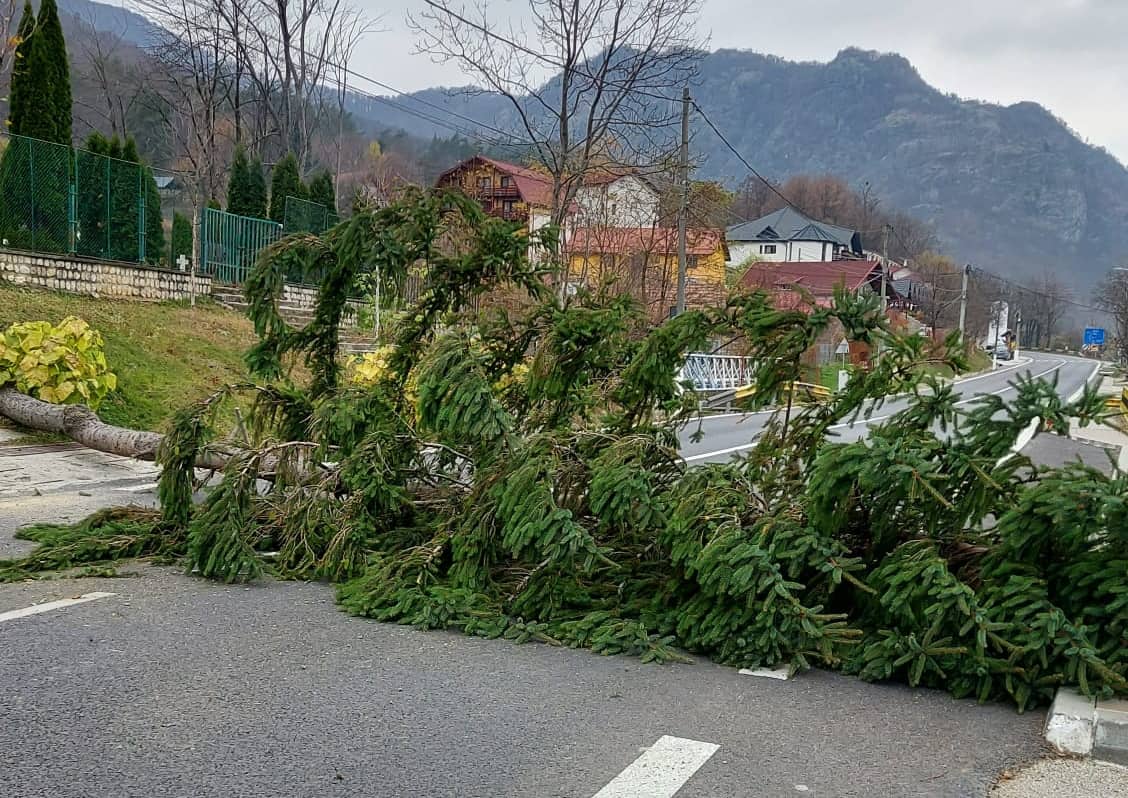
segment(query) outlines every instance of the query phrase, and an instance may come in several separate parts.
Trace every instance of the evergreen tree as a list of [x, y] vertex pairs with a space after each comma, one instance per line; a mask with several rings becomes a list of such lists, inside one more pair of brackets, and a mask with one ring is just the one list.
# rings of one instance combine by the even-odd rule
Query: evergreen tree
[[247, 215], [259, 218], [267, 218], [267, 191], [261, 158], [257, 157], [248, 166], [248, 206]]
[[110, 143], [110, 179], [110, 257], [116, 260], [139, 261], [140, 232], [139, 227], [141, 185], [139, 178], [139, 158], [134, 141], [131, 137], [122, 142], [115, 136]]
[[232, 214], [243, 215], [252, 215], [248, 209], [250, 202], [250, 179], [249, 166], [246, 151], [240, 143], [236, 148], [229, 176], [227, 199], [227, 211]]
[[36, 26], [36, 20], [30, 1], [26, 1], [17, 30], [17, 44], [13, 54], [13, 62], [11, 74], [9, 105], [9, 132], [16, 134], [23, 134], [22, 126], [25, 125], [33, 107], [33, 101], [29, 85], [30, 54], [33, 34]]
[[77, 204], [79, 228], [76, 248], [78, 253], [90, 257], [109, 258], [109, 212], [107, 208], [111, 162], [108, 158], [112, 143], [100, 132], [92, 132], [75, 155]]
[[301, 180], [298, 163], [293, 153], [289, 153], [275, 165], [272, 171], [270, 196], [269, 219], [281, 224], [285, 222], [285, 215], [286, 197], [290, 196], [302, 199], [306, 198], [307, 192]]
[[72, 99], [67, 51], [55, 0], [43, 0], [40, 7], [36, 28], [30, 39], [31, 45], [27, 63], [27, 74], [21, 92], [27, 92], [20, 100], [30, 105], [19, 126], [19, 134], [70, 146], [72, 133]]
[[309, 200], [325, 207], [328, 213], [335, 214], [336, 210], [335, 189], [332, 175], [327, 171], [322, 171], [313, 177], [309, 185]]
[[170, 242], [170, 258], [169, 263], [171, 268], [179, 268], [177, 263], [179, 256], [183, 255], [191, 260], [192, 254], [192, 225], [190, 219], [179, 212], [175, 212], [173, 218]]

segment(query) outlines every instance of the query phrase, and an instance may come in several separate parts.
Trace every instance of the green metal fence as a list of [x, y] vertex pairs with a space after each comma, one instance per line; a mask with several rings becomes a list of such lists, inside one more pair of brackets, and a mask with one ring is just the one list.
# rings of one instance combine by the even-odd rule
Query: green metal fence
[[285, 234], [300, 233], [311, 233], [319, 235], [339, 222], [339, 215], [322, 204], [292, 196], [287, 196], [285, 200], [283, 230]]
[[167, 260], [165, 227], [161, 209], [161, 195], [153, 171], [147, 166], [46, 141], [11, 135], [0, 139], [0, 246], [52, 254], [73, 254], [102, 259], [156, 264]]
[[215, 209], [208, 208], [203, 211], [200, 225], [201, 263], [200, 271], [213, 277], [217, 282], [236, 285], [243, 283], [260, 252], [283, 235], [282, 226], [273, 221], [238, 215]]

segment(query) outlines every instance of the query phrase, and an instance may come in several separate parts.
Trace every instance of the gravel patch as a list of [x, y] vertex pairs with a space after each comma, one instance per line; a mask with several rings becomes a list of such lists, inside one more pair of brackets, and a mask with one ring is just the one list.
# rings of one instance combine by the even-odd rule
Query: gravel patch
[[1098, 761], [1053, 757], [1049, 757], [1037, 761], [1021, 770], [1005, 772], [990, 794], [992, 798], [1080, 798], [1085, 797], [1102, 798], [1128, 795], [1128, 768]]

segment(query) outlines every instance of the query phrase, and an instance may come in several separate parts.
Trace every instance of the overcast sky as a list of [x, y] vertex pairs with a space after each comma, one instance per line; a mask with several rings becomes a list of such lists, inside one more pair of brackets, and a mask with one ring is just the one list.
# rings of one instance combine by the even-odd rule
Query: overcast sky
[[[750, 49], [796, 60], [828, 60], [848, 45], [901, 53], [913, 63], [926, 81], [947, 93], [1006, 104], [1022, 100], [1038, 101], [1064, 120], [1085, 139], [1110, 150], [1124, 163], [1128, 158], [1128, 0], [819, 0], [703, 0], [700, 28], [710, 39], [710, 47]], [[356, 69], [403, 90], [439, 85], [461, 85], [467, 81], [455, 67], [431, 64], [427, 56], [413, 54], [413, 38], [404, 21], [407, 12], [423, 7], [422, 0], [356, 0], [374, 13], [383, 12], [383, 32], [372, 34], [356, 55]], [[488, 0], [502, 14], [521, 15], [525, 0]]]

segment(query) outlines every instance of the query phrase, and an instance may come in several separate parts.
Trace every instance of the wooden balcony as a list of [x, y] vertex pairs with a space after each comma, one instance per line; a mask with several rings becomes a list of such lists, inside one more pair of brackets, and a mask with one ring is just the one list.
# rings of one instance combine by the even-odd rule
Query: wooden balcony
[[508, 199], [517, 199], [520, 197], [517, 186], [514, 184], [505, 186], [493, 185], [488, 187], [484, 186], [477, 186], [475, 192], [475, 196], [481, 199], [485, 198]]

